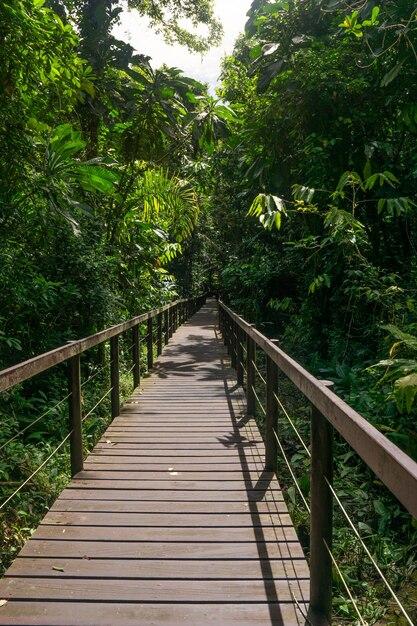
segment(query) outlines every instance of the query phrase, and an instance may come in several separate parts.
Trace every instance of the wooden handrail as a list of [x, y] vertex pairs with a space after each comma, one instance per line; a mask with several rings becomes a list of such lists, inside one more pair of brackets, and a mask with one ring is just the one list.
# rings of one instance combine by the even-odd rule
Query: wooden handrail
[[411, 514], [417, 519], [417, 463], [390, 441], [385, 436], [338, 396], [321, 381], [317, 379], [272, 342], [230, 309], [224, 303], [220, 302], [220, 307], [276, 364], [279, 368], [332, 425], [342, 436]]
[[153, 335], [153, 321], [156, 317], [158, 334], [157, 347], [158, 354], [162, 352], [163, 320], [171, 319], [170, 335], [167, 328], [164, 336], [166, 344], [176, 326], [175, 320], [183, 322], [195, 312], [205, 300], [205, 295], [198, 298], [183, 299], [152, 310], [123, 323], [111, 327], [88, 337], [70, 343], [11, 367], [0, 372], [0, 392], [5, 391], [22, 382], [63, 362], [68, 364], [70, 449], [71, 475], [73, 476], [83, 469], [83, 444], [80, 354], [106, 341], [110, 341], [110, 389], [102, 399], [111, 393], [111, 416], [113, 420], [120, 412], [119, 336], [132, 328], [132, 369], [134, 386], [140, 385], [140, 337], [138, 325], [147, 321], [148, 332], [146, 344], [148, 369], [152, 369], [154, 340]]
[[267, 356], [266, 389], [265, 432], [266, 469], [275, 471], [277, 456], [276, 441], [279, 436], [277, 420], [277, 408], [274, 398], [280, 371], [287, 376], [311, 403], [311, 483], [310, 506], [310, 603], [307, 623], [317, 626], [330, 626], [332, 618], [332, 563], [330, 553], [332, 544], [333, 506], [333, 428], [337, 430], [368, 466], [413, 516], [417, 519], [417, 463], [390, 441], [350, 406], [329, 389], [328, 383], [318, 380], [268, 338], [263, 335], [223, 303], [219, 301], [219, 327], [231, 358], [231, 365], [237, 369], [238, 383], [242, 378], [240, 359], [241, 351], [236, 344], [242, 335], [246, 339], [247, 353], [247, 414], [253, 416], [255, 412], [255, 362], [256, 349], [260, 348]]
[[[167, 311], [182, 304], [187, 304], [190, 300], [186, 299], [182, 299], [144, 313], [125, 322], [115, 325], [88, 337], [77, 340], [65, 345], [8, 368], [0, 372], [0, 392], [4, 391], [52, 367], [86, 351], [150, 319], [155, 317], [160, 313]], [[191, 301], [195, 301], [194, 297]]]

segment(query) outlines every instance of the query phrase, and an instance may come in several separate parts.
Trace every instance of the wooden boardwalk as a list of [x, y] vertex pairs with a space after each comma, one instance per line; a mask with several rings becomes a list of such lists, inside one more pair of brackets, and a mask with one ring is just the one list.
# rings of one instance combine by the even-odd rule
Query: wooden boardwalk
[[264, 447], [254, 421], [245, 417], [244, 397], [227, 362], [226, 353], [215, 332], [216, 304], [210, 301], [193, 318], [177, 330], [157, 362], [152, 374], [133, 395], [85, 462], [85, 470], [77, 475], [62, 493], [0, 583], [0, 598], [9, 600], [0, 607], [0, 625], [21, 624], [115, 626], [120, 624], [140, 626], [272, 625], [303, 626], [308, 602], [308, 569], [276, 479], [263, 470]]

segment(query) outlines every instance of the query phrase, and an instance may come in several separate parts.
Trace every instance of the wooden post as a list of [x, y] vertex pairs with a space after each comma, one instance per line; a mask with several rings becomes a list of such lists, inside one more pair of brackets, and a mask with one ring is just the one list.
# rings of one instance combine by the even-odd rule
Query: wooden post
[[69, 427], [72, 432], [70, 439], [71, 476], [73, 477], [79, 472], [83, 470], [83, 448], [82, 425], [81, 383], [80, 360], [80, 355], [77, 355], [68, 360], [68, 373], [69, 391], [71, 394], [69, 398]]
[[147, 322], [147, 334], [148, 332], [147, 341], [147, 360], [148, 372], [153, 366], [153, 319], [154, 318], [150, 317]]
[[[308, 613], [308, 618], [314, 626], [330, 626], [332, 618], [332, 561], [325, 544], [332, 550], [333, 497], [326, 480], [333, 485], [333, 427], [319, 411], [312, 405], [311, 422], [311, 504], [310, 539], [310, 605]], [[333, 383], [324, 382], [329, 386]]]
[[110, 338], [110, 353], [111, 363], [110, 367], [111, 381], [111, 385], [112, 389], [111, 394], [111, 412], [112, 420], [120, 414], [120, 392], [119, 369], [119, 335]]
[[171, 338], [173, 334], [173, 321], [172, 308], [169, 308], [168, 311], [168, 334], [169, 338]]
[[178, 309], [176, 304], [173, 308], [173, 332], [175, 333], [177, 329], [178, 325], [177, 314]]
[[244, 381], [243, 357], [242, 336], [242, 332], [240, 326], [236, 323], [236, 332], [237, 336], [236, 343], [236, 360], [237, 382], [238, 385], [242, 386]]
[[168, 317], [168, 311], [165, 311], [164, 314], [164, 339], [165, 345], [168, 343], [169, 339], [169, 335], [168, 326], [169, 322]]
[[236, 323], [233, 319], [231, 322], [231, 364], [232, 368], [237, 369], [237, 336], [236, 338], [237, 330], [237, 325]]
[[[223, 341], [224, 345], [228, 348], [229, 345], [229, 325], [230, 319], [227, 313], [224, 313], [223, 326]], [[229, 349], [228, 349], [228, 353], [229, 353]]]
[[265, 431], [265, 469], [268, 471], [276, 472], [277, 468], [277, 464], [278, 446], [276, 436], [278, 429], [278, 407], [275, 395], [278, 391], [278, 368], [274, 361], [267, 355], [266, 363], [267, 367], [266, 379], [267, 383], [266, 388], [266, 408]]
[[[256, 345], [252, 338], [247, 334], [247, 387], [246, 391], [247, 403], [247, 415], [255, 415], [255, 411], [256, 401], [254, 392], [255, 382], [255, 369], [253, 364], [255, 360], [256, 356]], [[255, 326], [251, 325], [253, 327]]]
[[159, 356], [162, 352], [163, 342], [163, 315], [162, 313], [158, 313], [157, 320], [157, 330], [158, 334], [157, 343], [157, 353]]
[[139, 325], [135, 325], [132, 330], [133, 338], [133, 363], [134, 367], [133, 370], [133, 374], [134, 388], [137, 388], [140, 384], [140, 350], [139, 329]]

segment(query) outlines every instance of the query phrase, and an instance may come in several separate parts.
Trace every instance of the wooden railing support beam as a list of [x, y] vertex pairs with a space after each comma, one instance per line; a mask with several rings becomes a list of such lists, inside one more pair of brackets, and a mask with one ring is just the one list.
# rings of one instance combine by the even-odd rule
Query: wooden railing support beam
[[68, 371], [69, 393], [71, 394], [69, 398], [69, 427], [72, 432], [70, 439], [70, 453], [71, 475], [73, 477], [79, 472], [83, 470], [83, 445], [82, 422], [81, 382], [80, 359], [80, 355], [77, 355], [68, 360]]
[[137, 388], [140, 384], [140, 348], [139, 329], [139, 325], [135, 325], [132, 330], [133, 342], [133, 376], [134, 388]]
[[239, 386], [243, 386], [244, 380], [243, 357], [243, 349], [242, 344], [243, 338], [243, 334], [240, 327], [236, 326], [236, 332], [237, 336], [236, 343], [236, 361], [237, 383]]
[[111, 361], [110, 365], [111, 383], [111, 414], [112, 420], [120, 414], [120, 377], [119, 370], [120, 372], [119, 363], [119, 336], [117, 335], [110, 339], [110, 357]]
[[329, 485], [333, 485], [333, 427], [313, 404], [311, 417], [311, 499], [310, 542], [310, 605], [308, 618], [313, 626], [330, 626], [332, 619], [332, 561], [329, 553], [332, 549], [333, 498]]
[[168, 312], [167, 310], [164, 315], [164, 341], [165, 345], [168, 343], [169, 339], [169, 332], [168, 327], [169, 323]]
[[153, 320], [151, 316], [147, 322], [147, 363], [148, 371], [152, 369], [153, 365]]
[[254, 391], [255, 383], [255, 371], [254, 364], [256, 356], [256, 345], [252, 338], [247, 333], [246, 337], [247, 361], [247, 386], [246, 393], [247, 403], [247, 407], [246, 411], [248, 415], [254, 416], [255, 412], [256, 400]]
[[173, 335], [173, 313], [172, 309], [169, 309], [168, 312], [168, 336], [170, 339]]
[[162, 353], [163, 343], [163, 314], [159, 313], [157, 317], [157, 330], [158, 334], [157, 341], [157, 352], [158, 356]]
[[266, 388], [266, 408], [265, 431], [265, 468], [267, 471], [276, 472], [277, 468], [278, 449], [278, 445], [276, 437], [278, 432], [278, 405], [275, 396], [278, 392], [278, 367], [268, 355], [266, 361], [267, 368], [266, 379], [267, 383]]

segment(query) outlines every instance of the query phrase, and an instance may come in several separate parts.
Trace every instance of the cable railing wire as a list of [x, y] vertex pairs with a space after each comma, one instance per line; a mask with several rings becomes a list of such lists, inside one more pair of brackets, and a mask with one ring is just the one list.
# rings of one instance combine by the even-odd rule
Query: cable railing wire
[[82, 419], [82, 423], [93, 413], [104, 400], [112, 391], [114, 387], [111, 387], [90, 410]]
[[274, 393], [275, 398], [283, 412], [297, 436], [308, 455], [311, 459], [311, 453], [304, 441], [301, 435], [295, 425], [292, 419], [289, 415], [281, 401], [275, 392]]
[[[374, 566], [396, 602], [410, 625], [413, 624], [404, 608], [382, 572], [370, 553], [363, 540], [353, 523], [335, 491], [326, 478], [326, 480], [328, 485], [348, 522]], [[300, 434], [282, 403], [276, 394], [274, 392], [274, 395], [279, 405], [287, 418], [308, 455], [311, 459], [311, 453], [304, 442]], [[334, 559], [326, 543], [329, 553], [349, 596], [360, 619], [361, 623], [365, 624], [360, 614], [354, 599], [339, 568]]]
[[343, 574], [335, 558], [326, 541], [323, 539], [326, 548], [328, 552], [334, 566], [336, 570], [349, 597], [362, 625], [363, 626], [367, 626], [367, 624], [364, 620], [361, 614], [356, 602]]
[[343, 513], [348, 523], [368, 557], [371, 561], [379, 575], [403, 614], [405, 618], [410, 626], [415, 626], [398, 597], [395, 593], [382, 571], [367, 547], [358, 531], [333, 487], [325, 476], [326, 482], [335, 499]]
[[293, 471], [289, 462], [286, 454], [276, 433], [274, 433], [276, 439], [282, 455], [290, 473], [297, 489], [300, 495], [309, 514], [311, 513], [311, 509], [300, 487]]
[[136, 367], [136, 363], [134, 363], [130, 369], [126, 372], [126, 374], [130, 374], [135, 368]]
[[266, 412], [261, 402], [253, 385], [252, 384], [252, 389], [256, 399], [264, 415], [265, 416], [266, 416]]
[[261, 379], [265, 386], [266, 384], [267, 386], [267, 382], [258, 368], [255, 362], [252, 360], [251, 362], [255, 369], [258, 375]]
[[4, 508], [8, 502], [14, 498], [25, 486], [27, 484], [37, 475], [53, 457], [68, 440], [73, 433], [72, 429], [61, 442], [40, 466], [19, 486], [0, 506], [0, 510]]
[[37, 418], [28, 425], [22, 429], [8, 440], [0, 446], [0, 451], [7, 446], [13, 441], [23, 434], [33, 426], [46, 417], [50, 413], [66, 402], [70, 398], [72, 394], [70, 392], [69, 394], [52, 407], [51, 407]]
[[[325, 479], [332, 493], [348, 522], [374, 566], [396, 602], [410, 625], [412, 626], [413, 624], [404, 608], [371, 554], [359, 533], [354, 525], [336, 492], [327, 479]], [[361, 616], [359, 610], [343, 576], [326, 543], [326, 548], [327, 548], [335, 566], [358, 615], [362, 624], [366, 625]], [[276, 394], [274, 392], [274, 395], [277, 401], [298, 437], [308, 455], [311, 459], [311, 452], [307, 447], [289, 415], [282, 403]], [[277, 436], [276, 436], [282, 452], [283, 450]], [[291, 470], [290, 470], [294, 480], [295, 479]], [[300, 495], [302, 495], [300, 490], [299, 488]]]
[[100, 374], [111, 366], [111, 362], [109, 362], [103, 366], [97, 371], [86, 379], [81, 385], [82, 388], [97, 377]]

